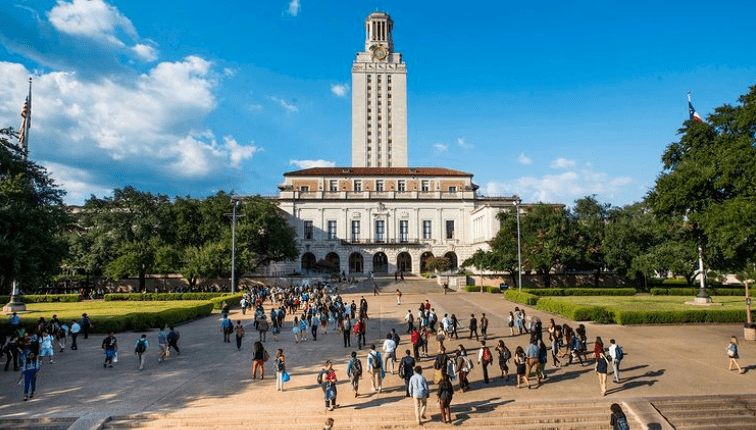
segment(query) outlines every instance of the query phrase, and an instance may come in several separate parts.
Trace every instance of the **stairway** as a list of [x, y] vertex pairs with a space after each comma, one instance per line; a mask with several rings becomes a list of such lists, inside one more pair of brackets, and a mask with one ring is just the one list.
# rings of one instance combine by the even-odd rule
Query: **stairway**
[[[333, 411], [308, 414], [304, 411], [255, 411], [254, 405], [241, 405], [224, 413], [215, 408], [206, 411], [192, 410], [166, 414], [149, 413], [115, 416], [104, 425], [104, 429], [163, 428], [284, 429], [317, 429], [322, 428], [326, 418], [331, 416], [335, 421], [335, 428], [342, 430], [390, 429], [395, 430], [417, 428], [413, 409], [405, 404], [399, 405], [386, 404], [369, 409], [356, 410], [351, 407]], [[454, 425], [470, 429], [556, 430], [611, 430], [609, 423], [609, 402], [518, 403], [498, 400], [489, 402], [476, 402], [452, 406]], [[431, 421], [424, 420], [423, 427], [434, 428], [446, 428], [450, 426], [440, 422], [440, 414], [437, 404], [429, 402], [427, 416]], [[632, 423], [633, 429], [641, 429], [638, 423]]]
[[66, 417], [62, 418], [52, 417], [41, 417], [39, 418], [0, 418], [0, 429], [4, 430], [9, 429], [42, 430], [64, 430], [70, 427], [77, 419], [77, 417]]
[[678, 430], [743, 430], [756, 428], [756, 396], [733, 395], [729, 396], [682, 397], [649, 399], [650, 403]]

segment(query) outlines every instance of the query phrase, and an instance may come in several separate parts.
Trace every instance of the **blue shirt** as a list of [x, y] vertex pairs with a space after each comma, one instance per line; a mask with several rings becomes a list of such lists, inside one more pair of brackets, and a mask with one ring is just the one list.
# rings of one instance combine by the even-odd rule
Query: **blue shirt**
[[10, 321], [11, 325], [17, 326], [15, 325], [20, 325], [20, 318], [18, 315], [14, 315], [10, 317]]
[[539, 356], [539, 347], [535, 344], [530, 343], [527, 349], [527, 357], [530, 358], [538, 358]]
[[420, 374], [416, 373], [409, 379], [409, 394], [414, 398], [422, 399], [423, 398], [427, 398], [429, 394], [429, 389], [426, 379]]

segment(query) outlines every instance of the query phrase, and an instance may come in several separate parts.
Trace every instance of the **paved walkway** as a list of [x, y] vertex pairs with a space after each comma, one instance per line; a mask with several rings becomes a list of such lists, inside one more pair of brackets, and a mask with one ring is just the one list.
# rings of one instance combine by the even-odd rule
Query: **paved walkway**
[[[139, 371], [132, 344], [140, 334], [133, 332], [119, 333], [120, 361], [111, 369], [102, 368], [101, 334], [79, 340], [79, 350], [56, 353], [55, 364], [44, 363], [35, 400], [22, 402], [22, 387], [15, 384], [19, 374], [0, 371], [0, 417], [95, 417], [147, 411], [204, 410], [229, 410], [243, 406], [247, 410], [325, 414], [321, 391], [314, 380], [325, 359], [333, 360], [340, 380], [338, 403], [345, 409], [359, 411], [385, 405], [411, 407], [411, 401], [403, 397], [403, 383], [398, 376], [387, 375], [383, 393], [371, 395], [369, 379], [363, 379], [360, 399], [353, 398], [345, 375], [346, 361], [353, 348], [344, 349], [341, 334], [318, 334], [318, 340], [295, 344], [290, 330], [292, 316], [286, 316], [286, 327], [276, 343], [269, 332], [265, 346], [273, 356], [277, 347], [284, 350], [292, 379], [283, 393], [276, 392], [271, 360], [264, 381], [250, 379], [251, 348], [258, 335], [252, 331], [252, 315], [234, 311], [231, 318], [246, 322], [247, 333], [241, 352], [232, 344], [222, 343], [218, 313], [180, 326], [182, 355], [173, 354], [164, 364], [157, 364], [155, 330], [147, 333], [151, 345], [145, 370]], [[756, 344], [741, 342], [741, 364], [750, 370], [744, 375], [728, 371], [725, 349], [732, 334], [742, 338], [742, 324], [720, 324], [652, 326], [619, 326], [587, 323], [589, 341], [600, 335], [607, 345], [610, 338], [615, 338], [625, 351], [621, 384], [609, 383], [608, 399], [631, 401], [644, 397], [751, 393], [756, 372]], [[456, 314], [466, 327], [471, 312], [478, 317], [484, 310], [490, 319], [489, 334], [491, 344], [503, 338], [510, 349], [527, 344], [527, 335], [509, 338], [505, 317], [516, 305], [495, 294], [420, 292], [424, 288], [416, 282], [405, 293], [402, 306], [397, 305], [393, 285], [385, 286], [381, 295], [364, 294], [369, 301], [368, 342], [379, 345], [392, 326], [403, 336], [399, 351], [408, 350], [409, 336], [405, 334], [404, 316], [408, 309], [414, 311], [428, 298], [441, 319], [445, 312]], [[513, 377], [507, 382], [498, 378], [486, 386], [479, 366], [471, 373], [472, 391], [455, 395], [454, 403], [485, 402], [555, 401], [600, 398], [598, 382], [592, 367], [571, 366], [555, 369], [549, 365], [546, 370], [550, 380], [535, 389], [516, 389]], [[551, 316], [559, 323], [575, 323], [527, 307], [528, 314], [539, 316], [546, 327]], [[467, 331], [462, 329], [460, 340], [469, 350], [477, 347], [478, 343], [467, 339]], [[431, 339], [429, 352], [436, 353], [438, 343]], [[348, 302], [363, 294], [344, 294]], [[426, 368], [433, 366], [430, 358], [420, 363]], [[367, 349], [360, 353], [364, 366]]]

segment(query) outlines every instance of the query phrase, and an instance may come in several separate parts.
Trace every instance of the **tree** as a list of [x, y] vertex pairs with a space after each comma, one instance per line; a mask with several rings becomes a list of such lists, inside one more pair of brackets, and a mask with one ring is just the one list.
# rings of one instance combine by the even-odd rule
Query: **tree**
[[256, 271], [262, 266], [281, 261], [292, 260], [298, 257], [299, 253], [295, 243], [295, 231], [287, 222], [282, 212], [275, 203], [270, 200], [258, 196], [242, 200], [240, 211], [243, 216], [236, 224], [237, 270], [241, 273], [252, 273]]
[[714, 113], [708, 116], [706, 122], [686, 121], [680, 131], [681, 139], [669, 145], [662, 158], [664, 169], [647, 199], [654, 212], [691, 223], [689, 232], [694, 244], [702, 246], [704, 259], [710, 269], [738, 270], [742, 268], [750, 256], [756, 253], [756, 128], [756, 85], [748, 93], [740, 97], [737, 106], [724, 105], [715, 109]]
[[442, 272], [449, 269], [451, 265], [449, 258], [443, 257], [430, 257], [426, 262], [426, 267], [431, 270], [437, 273]]
[[606, 226], [608, 219], [610, 204], [599, 204], [594, 195], [577, 200], [572, 211], [572, 216], [575, 222], [575, 227], [577, 235], [577, 250], [578, 254], [575, 263], [575, 268], [594, 271], [594, 285], [599, 287], [600, 275], [606, 264], [604, 243]]
[[175, 229], [170, 214], [170, 201], [168, 196], [139, 191], [130, 186], [114, 190], [112, 197], [98, 198], [94, 196], [87, 200], [80, 215], [79, 222], [86, 231], [87, 241], [95, 246], [85, 250], [79, 258], [84, 261], [89, 261], [99, 264], [99, 268], [109, 277], [116, 279], [130, 275], [138, 275], [140, 292], [146, 290], [146, 273], [154, 273], [160, 265], [165, 266], [166, 261], [158, 262], [156, 256], [160, 247], [170, 244], [169, 239]]
[[66, 254], [66, 244], [63, 234], [71, 222], [62, 199], [66, 192], [57, 186], [44, 168], [25, 158], [20, 147], [10, 142], [14, 135], [11, 129], [2, 129], [0, 133], [0, 291], [8, 294], [15, 279], [23, 289], [33, 289], [39, 287], [51, 275], [57, 272], [61, 261]]
[[521, 242], [523, 265], [527, 269], [536, 271], [543, 279], [544, 287], [549, 288], [551, 284], [551, 271], [572, 264], [577, 260], [579, 253], [575, 238], [575, 230], [566, 210], [562, 207], [557, 207], [544, 204], [539, 204], [533, 206], [527, 214], [521, 218]]

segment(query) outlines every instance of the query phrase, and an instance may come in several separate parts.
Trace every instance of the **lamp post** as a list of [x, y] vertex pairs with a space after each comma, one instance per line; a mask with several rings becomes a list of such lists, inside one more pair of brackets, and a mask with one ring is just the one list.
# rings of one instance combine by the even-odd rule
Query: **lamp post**
[[513, 203], [516, 209], [517, 231], [517, 239], [518, 261], [518, 291], [522, 291], [522, 277], [521, 248], [521, 244], [520, 221], [520, 212], [519, 207], [521, 200], [519, 195]]
[[231, 260], [232, 258], [231, 267], [231, 293], [235, 293], [235, 228], [236, 220], [243, 215], [236, 215], [236, 209], [240, 202], [235, 197], [231, 196], [232, 210], [232, 214], [224, 214], [227, 216], [231, 215], [232, 227], [232, 253]]

